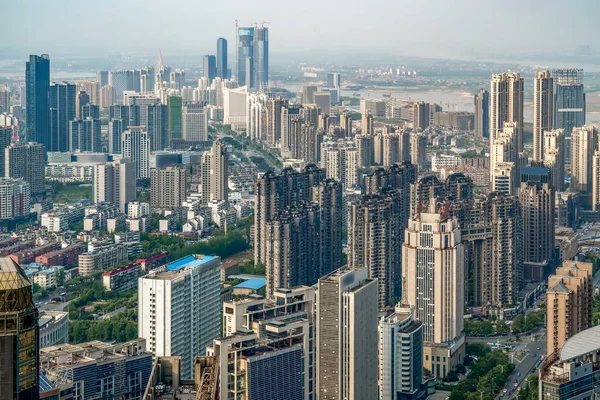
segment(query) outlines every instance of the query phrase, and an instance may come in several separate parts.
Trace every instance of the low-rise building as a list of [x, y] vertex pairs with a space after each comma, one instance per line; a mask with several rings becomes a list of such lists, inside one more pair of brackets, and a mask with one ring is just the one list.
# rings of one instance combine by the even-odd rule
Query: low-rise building
[[168, 252], [163, 251], [142, 259], [137, 259], [136, 263], [139, 263], [142, 271], [147, 272], [151, 271], [151, 270], [166, 264], [169, 260], [169, 256]]
[[35, 261], [42, 263], [48, 267], [56, 266], [58, 265], [68, 267], [77, 265], [78, 259], [79, 254], [85, 253], [85, 245], [82, 243], [76, 243], [60, 250], [53, 251], [40, 255], [35, 258]]
[[40, 348], [68, 343], [69, 335], [69, 320], [67, 312], [50, 311], [46, 311], [39, 317], [40, 337]]
[[106, 291], [111, 291], [120, 292], [130, 290], [136, 290], [138, 286], [138, 277], [141, 271], [141, 265], [138, 263], [134, 263], [127, 266], [109, 271], [105, 271], [103, 274], [103, 285]]
[[116, 244], [106, 246], [92, 252], [83, 253], [78, 256], [79, 266], [79, 273], [83, 276], [87, 276], [91, 275], [96, 271], [104, 270], [121, 262], [128, 260], [128, 245], [124, 243]]
[[53, 288], [57, 286], [56, 275], [56, 271], [52, 269], [43, 270], [36, 272], [38, 273], [33, 274], [33, 282], [38, 285], [42, 288], [47, 290], [48, 289]]

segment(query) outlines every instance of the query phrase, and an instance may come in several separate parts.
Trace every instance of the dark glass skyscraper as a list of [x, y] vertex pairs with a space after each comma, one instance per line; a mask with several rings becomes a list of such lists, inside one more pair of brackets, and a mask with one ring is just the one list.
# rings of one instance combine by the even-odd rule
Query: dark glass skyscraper
[[254, 75], [252, 88], [262, 89], [268, 87], [268, 59], [269, 61], [268, 52], [268, 28], [264, 27], [254, 27], [254, 44], [253, 49], [254, 53], [253, 60], [253, 71]]
[[551, 72], [554, 79], [554, 129], [564, 129], [565, 137], [565, 152], [567, 163], [571, 158], [571, 134], [574, 127], [580, 127], [586, 124], [586, 102], [583, 82], [584, 74], [583, 69], [556, 69]]
[[250, 88], [266, 88], [268, 84], [268, 28], [255, 26], [257, 27], [242, 27], [238, 28], [237, 58], [237, 76], [239, 85], [242, 86], [246, 85]]
[[239, 86], [246, 86], [253, 87], [252, 81], [253, 77], [252, 71], [254, 51], [253, 53], [254, 39], [254, 27], [239, 27], [237, 34], [237, 78]]
[[46, 146], [47, 151], [52, 152], [61, 152], [70, 151], [69, 136], [69, 122], [75, 119], [76, 115], [76, 98], [77, 94], [76, 85], [66, 82], [61, 83], [53, 83], [50, 87], [49, 93], [50, 121], [50, 138], [49, 142]]
[[213, 55], [204, 55], [203, 60], [203, 76], [207, 78], [208, 80], [212, 82], [212, 81], [217, 75], [217, 64], [216, 57]]
[[217, 41], [217, 60], [216, 58], [217, 78], [225, 79], [229, 78], [228, 69], [227, 39], [223, 38], [219, 38]]
[[1, 257], [0, 262], [0, 398], [6, 398], [22, 400], [39, 400], [39, 342], [38, 311], [32, 299], [32, 287], [20, 266], [8, 257]]
[[31, 55], [29, 60], [26, 64], [26, 141], [34, 141], [43, 144], [49, 149], [50, 138], [49, 131], [50, 127], [49, 112], [50, 61], [48, 54], [42, 54], [41, 56]]

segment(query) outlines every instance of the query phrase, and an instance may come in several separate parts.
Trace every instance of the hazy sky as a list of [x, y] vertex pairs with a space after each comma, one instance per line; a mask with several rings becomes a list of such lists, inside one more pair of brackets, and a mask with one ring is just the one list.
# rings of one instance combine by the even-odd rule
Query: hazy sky
[[600, 31], [596, 18], [600, 12], [600, 1], [593, 0], [310, 0], [23, 0], [2, 0], [4, 39], [0, 47], [12, 53], [74, 52], [97, 53], [120, 51], [153, 52], [160, 48], [165, 52], [215, 53], [215, 40], [222, 35], [230, 40], [231, 53], [235, 39], [234, 21], [237, 16], [244, 26], [251, 21], [269, 21], [272, 58], [278, 52], [292, 53], [296, 51], [341, 52], [345, 49], [363, 50], [367, 48], [396, 55], [448, 56], [473, 50], [490, 53], [503, 52], [513, 47], [519, 51], [570, 51], [580, 44], [596, 45]]

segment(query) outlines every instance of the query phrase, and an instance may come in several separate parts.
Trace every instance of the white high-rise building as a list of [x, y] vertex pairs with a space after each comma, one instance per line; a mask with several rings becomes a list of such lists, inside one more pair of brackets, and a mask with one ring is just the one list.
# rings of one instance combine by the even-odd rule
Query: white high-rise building
[[150, 170], [149, 166], [150, 162], [150, 140], [147, 131], [142, 127], [129, 126], [127, 130], [123, 132], [122, 157], [130, 157], [135, 162], [136, 168], [136, 177], [139, 179], [146, 179], [150, 177]]
[[380, 319], [379, 324], [379, 400], [418, 399], [422, 389], [423, 363], [423, 331], [422, 324], [413, 318], [414, 309], [410, 307], [405, 307], [398, 305], [393, 313]]
[[126, 212], [128, 203], [135, 201], [136, 197], [136, 181], [135, 164], [129, 157], [125, 157], [110, 163], [96, 165], [94, 168], [93, 189], [93, 197], [94, 203], [105, 202], [112, 203], [119, 206], [120, 212]]
[[211, 345], [214, 339], [220, 337], [221, 321], [220, 276], [220, 258], [206, 255], [191, 255], [154, 270], [139, 279], [138, 302], [138, 335], [147, 341], [148, 348], [155, 357], [166, 356], [181, 356], [181, 373], [183, 379], [193, 379], [194, 357], [206, 354], [206, 347]]
[[[518, 140], [517, 135], [519, 130], [517, 124], [508, 122], [503, 124], [503, 129], [496, 134], [495, 138], [490, 140], [490, 165], [491, 183], [492, 191], [499, 191], [499, 183], [496, 182], [497, 174], [496, 169], [500, 164], [513, 163], [514, 168], [511, 174], [511, 181], [513, 185], [506, 194], [515, 194], [517, 186], [516, 182], [518, 173], [517, 171], [518, 159]], [[501, 181], [504, 178], [500, 177]]]
[[316, 335], [316, 377], [317, 397], [321, 400], [357, 400], [377, 398], [378, 360], [378, 343], [377, 324], [378, 295], [377, 280], [369, 280], [367, 268], [354, 269], [342, 268], [318, 280], [316, 315], [317, 330]]
[[517, 141], [517, 149], [519, 153], [523, 150], [522, 133], [523, 126], [524, 92], [524, 82], [519, 73], [502, 73], [500, 74], [493, 74], [491, 82], [490, 93], [490, 140], [495, 139], [503, 128], [505, 122], [512, 122], [516, 123], [518, 129], [516, 133]]
[[534, 111], [533, 134], [533, 161], [543, 161], [544, 155], [544, 132], [549, 131], [553, 128], [554, 109], [553, 80], [549, 70], [543, 71], [536, 71], [534, 82]]
[[565, 137], [563, 129], [556, 129], [544, 132], [543, 145], [543, 160], [544, 165], [552, 170], [552, 181], [556, 192], [559, 192], [563, 190], [565, 169]]
[[183, 139], [187, 141], [204, 141], [208, 140], [208, 117], [203, 107], [202, 103], [190, 103], [184, 105], [182, 111], [182, 131]]
[[332, 178], [340, 182], [345, 189], [356, 187], [358, 183], [358, 153], [356, 148], [352, 139], [339, 139], [335, 140], [327, 139], [321, 145], [321, 167], [325, 169], [327, 178]]
[[592, 125], [587, 125], [582, 127], [574, 128], [571, 134], [571, 186], [574, 190], [586, 193], [590, 193], [592, 190], [591, 178], [592, 180], [592, 159], [595, 152], [598, 148], [599, 139], [598, 128]]
[[13, 179], [0, 177], [0, 220], [17, 218], [29, 215], [30, 209], [30, 185], [22, 179]]
[[[231, 125], [232, 129], [242, 128], [246, 126], [247, 98], [248, 94], [246, 86], [233, 89], [223, 88], [222, 90], [224, 119], [223, 123], [226, 124]], [[219, 105], [218, 97], [219, 95], [217, 90], [217, 105]]]

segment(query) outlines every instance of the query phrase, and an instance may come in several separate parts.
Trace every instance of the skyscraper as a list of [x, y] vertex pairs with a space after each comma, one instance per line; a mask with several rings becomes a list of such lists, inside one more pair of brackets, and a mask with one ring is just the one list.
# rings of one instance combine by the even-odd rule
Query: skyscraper
[[68, 151], [76, 151], [103, 152], [101, 132], [101, 119], [87, 118], [85, 119], [73, 120], [69, 122], [69, 144]]
[[11, 144], [12, 136], [13, 132], [12, 127], [0, 127], [0, 177], [5, 177], [5, 148]]
[[217, 78], [217, 64], [216, 57], [213, 55], [204, 55], [203, 58], [203, 77], [207, 78], [211, 83], [216, 76]]
[[136, 179], [146, 179], [150, 177], [149, 159], [150, 153], [150, 140], [148, 136], [148, 132], [139, 126], [129, 126], [128, 129], [123, 132], [122, 138], [122, 157], [130, 157], [133, 162], [134, 160], [136, 167]]
[[[490, 179], [492, 191], [501, 191], [507, 194], [516, 194], [518, 175], [518, 136], [519, 129], [516, 123], [511, 123], [507, 122], [503, 124], [503, 129], [496, 134], [495, 138], [490, 139]], [[498, 173], [497, 169], [500, 164], [506, 165], [511, 162], [512, 167], [510, 171], [510, 181], [512, 185], [506, 188], [505, 185], [505, 175]]]
[[75, 118], [80, 119], [81, 119], [82, 111], [83, 106], [88, 105], [90, 102], [90, 96], [84, 91], [77, 91], [76, 99]]
[[253, 49], [254, 53], [253, 60], [253, 69], [254, 77], [253, 81], [254, 85], [253, 87], [259, 89], [264, 89], [268, 88], [269, 68], [269, 32], [267, 27], [257, 27], [254, 28], [254, 42]]
[[215, 201], [228, 200], [228, 177], [229, 155], [229, 150], [227, 145], [219, 139], [214, 141], [210, 151], [210, 197], [211, 201]]
[[410, 136], [410, 146], [411, 162], [415, 165], [420, 169], [425, 169], [427, 160], [426, 151], [427, 138], [424, 134], [420, 133], [412, 133]]
[[103, 70], [99, 71], [98, 71], [96, 76], [96, 80], [99, 84], [101, 88], [109, 84], [109, 71]]
[[[182, 96], [170, 95], [167, 100], [168, 114], [168, 144], [174, 139], [180, 139], [183, 137], [182, 130]], [[165, 147], [161, 148], [156, 150], [161, 150]]]
[[136, 197], [136, 166], [134, 161], [128, 157], [124, 157], [116, 161], [98, 165], [94, 167], [93, 192], [93, 203], [106, 202], [118, 205], [121, 212], [126, 212], [128, 203], [135, 201]]
[[489, 114], [489, 91], [482, 89], [480, 89], [479, 93], [475, 95], [474, 99], [475, 107], [474, 119], [475, 127], [475, 135], [481, 137], [485, 138], [489, 138], [489, 131], [490, 127]]
[[564, 186], [565, 164], [565, 137], [563, 129], [556, 129], [544, 132], [543, 151], [543, 164], [551, 170], [554, 189], [558, 192], [562, 191]]
[[368, 278], [367, 268], [356, 269], [342, 268], [318, 280], [317, 291], [316, 319], [317, 323], [316, 335], [316, 386], [319, 400], [346, 400], [376, 399], [378, 394], [377, 384], [378, 378], [377, 290], [377, 282]]
[[584, 262], [565, 261], [562, 266], [556, 269], [555, 274], [548, 277], [548, 288], [546, 296], [547, 302], [547, 330], [548, 334], [547, 345], [547, 354], [553, 354], [561, 349], [566, 340], [580, 332], [592, 327], [593, 264]]
[[464, 354], [463, 316], [464, 310], [464, 245], [461, 238], [461, 231], [456, 217], [450, 217], [447, 205], [439, 206], [432, 201], [426, 211], [416, 213], [409, 219], [402, 251], [402, 303], [415, 305], [415, 319], [423, 324], [424, 355], [423, 366], [437, 376], [443, 378], [457, 365], [463, 362]]
[[1, 257], [0, 262], [0, 320], [2, 328], [0, 332], [0, 343], [2, 350], [2, 368], [0, 368], [0, 392], [4, 398], [17, 399], [30, 399], [34, 400], [39, 398], [39, 344], [38, 311], [32, 299], [32, 286], [21, 267], [9, 257]]
[[574, 128], [571, 134], [571, 186], [574, 190], [586, 193], [590, 193], [592, 189], [592, 158], [596, 150], [598, 150], [598, 128], [593, 125], [584, 125], [586, 126]]
[[430, 104], [423, 102], [415, 102], [413, 108], [413, 129], [417, 130], [418, 129], [422, 130], [428, 127], [430, 123]]
[[76, 98], [77, 96], [76, 85], [65, 82], [61, 83], [54, 83], [50, 85], [49, 92], [50, 116], [50, 144], [46, 151], [57, 152], [64, 152], [69, 151], [69, 122], [75, 119], [76, 115]]
[[182, 117], [182, 138], [187, 141], [204, 141], [208, 140], [208, 117], [202, 103], [188, 103], [183, 106]]
[[551, 130], [553, 126], [554, 110], [553, 79], [550, 74], [550, 71], [547, 70], [543, 71], [536, 71], [534, 82], [534, 111], [533, 134], [533, 161], [543, 161], [544, 155], [544, 151], [543, 147], [544, 141], [544, 132]]
[[328, 73], [327, 78], [327, 86], [328, 88], [337, 89], [341, 89], [341, 77], [340, 73]]
[[101, 86], [97, 81], [91, 80], [84, 80], [76, 82], [77, 92], [86, 92], [89, 96], [89, 102], [94, 105], [100, 106], [100, 92]]
[[217, 58], [216, 62], [217, 72], [217, 76], [222, 79], [229, 79], [228, 68], [228, 56], [227, 52], [228, 50], [227, 46], [228, 42], [225, 38], [219, 38], [217, 41]]
[[586, 122], [586, 98], [583, 85], [584, 73], [583, 69], [556, 69], [551, 72], [554, 79], [554, 97], [555, 101], [554, 108], [554, 127], [558, 129], [564, 129], [565, 135], [565, 153], [567, 162], [570, 161], [571, 153], [571, 134], [574, 128], [583, 126]]
[[50, 60], [48, 54], [42, 54], [41, 56], [31, 55], [29, 60], [26, 64], [26, 140], [37, 142], [50, 149], [50, 115], [49, 98], [50, 76]]
[[[181, 374], [184, 379], [193, 379], [194, 357], [206, 354], [206, 347], [212, 344], [213, 340], [220, 336], [221, 315], [220, 282], [220, 258], [207, 255], [191, 255], [154, 270], [147, 275], [139, 278], [138, 305], [138, 328], [139, 336], [146, 339], [148, 347], [155, 357], [166, 356], [181, 356]], [[157, 329], [157, 321], [161, 321], [160, 329]]]
[[30, 184], [31, 195], [38, 194], [45, 192], [45, 173], [44, 168], [46, 157], [46, 150], [42, 144], [31, 142], [26, 144], [20, 143], [14, 143], [4, 149], [5, 156], [5, 176], [13, 178], [21, 178]]
[[187, 192], [187, 170], [184, 168], [171, 166], [166, 168], [153, 168], [151, 171], [151, 207], [156, 208], [173, 208], [180, 207], [186, 198]]
[[255, 26], [256, 27], [239, 27], [237, 33], [237, 76], [240, 87], [245, 85], [251, 88], [266, 88], [268, 85], [268, 68], [269, 56], [268, 45], [269, 41], [268, 34], [268, 28]]
[[522, 132], [523, 126], [523, 112], [524, 102], [523, 98], [524, 88], [524, 82], [519, 73], [502, 73], [500, 74], [493, 74], [490, 87], [490, 130], [489, 134], [491, 140], [495, 139], [503, 128], [505, 122], [513, 122], [517, 124], [517, 148], [518, 152], [522, 152], [523, 146]]
[[551, 171], [544, 167], [523, 167], [521, 171], [520, 187], [518, 193], [522, 211], [524, 240], [523, 250], [524, 268], [524, 279], [529, 280], [541, 281], [547, 276], [552, 266], [555, 242], [555, 193], [552, 183]]

